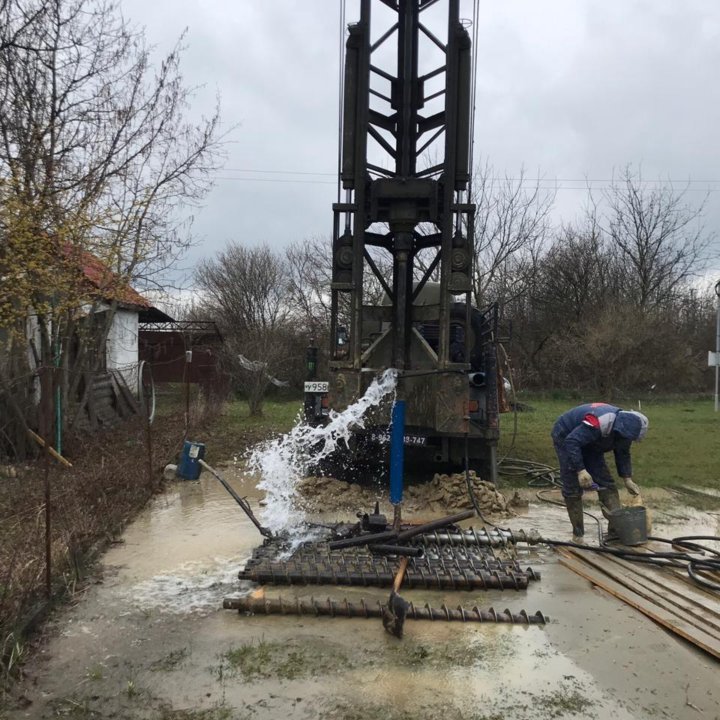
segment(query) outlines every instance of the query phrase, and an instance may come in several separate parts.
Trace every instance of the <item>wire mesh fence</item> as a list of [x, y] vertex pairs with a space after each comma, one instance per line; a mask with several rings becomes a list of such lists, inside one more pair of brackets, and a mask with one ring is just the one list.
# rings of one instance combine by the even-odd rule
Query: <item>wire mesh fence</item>
[[[147, 424], [137, 418], [92, 435], [78, 433], [67, 438], [64, 453], [72, 462], [72, 468], [65, 467], [43, 454], [36, 460], [14, 465], [0, 476], [0, 649], [5, 648], [0, 659], [0, 686], [9, 673], [18, 640], [48, 606], [50, 600], [74, 593], [94, 555], [114, 538], [128, 521], [162, 485], [162, 469], [180, 450], [185, 429], [183, 412], [176, 410], [156, 418], [150, 433]], [[46, 503], [48, 483], [50, 503]]]

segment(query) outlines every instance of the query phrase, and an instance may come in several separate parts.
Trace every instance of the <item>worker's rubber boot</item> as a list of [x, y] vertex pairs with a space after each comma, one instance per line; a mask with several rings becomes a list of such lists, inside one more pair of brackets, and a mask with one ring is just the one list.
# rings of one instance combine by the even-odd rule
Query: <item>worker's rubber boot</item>
[[608, 521], [608, 531], [605, 537], [605, 542], [612, 542], [618, 540], [617, 534], [613, 528], [610, 514], [614, 511], [622, 508], [617, 488], [613, 486], [609, 488], [598, 490], [598, 495], [601, 506], [601, 510], [604, 516]]
[[579, 544], [583, 544], [584, 540], [584, 528], [583, 503], [581, 495], [572, 497], [565, 497], [565, 502], [569, 518], [572, 525], [573, 536], [572, 541]]
[[616, 487], [612, 487], [598, 490], [598, 496], [604, 516], [608, 519], [608, 515], [605, 511], [610, 512], [621, 509], [622, 506], [620, 500], [619, 493]]

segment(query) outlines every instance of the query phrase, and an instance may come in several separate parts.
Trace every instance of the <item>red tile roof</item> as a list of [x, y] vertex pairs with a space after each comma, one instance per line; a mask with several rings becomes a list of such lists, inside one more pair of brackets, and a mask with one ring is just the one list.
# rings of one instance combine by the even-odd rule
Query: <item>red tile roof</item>
[[102, 298], [108, 301], [115, 301], [123, 305], [144, 308], [152, 308], [153, 304], [130, 286], [127, 281], [108, 268], [106, 264], [93, 254], [87, 251], [66, 247], [66, 254], [72, 259], [76, 258], [82, 273], [87, 280], [99, 291]]

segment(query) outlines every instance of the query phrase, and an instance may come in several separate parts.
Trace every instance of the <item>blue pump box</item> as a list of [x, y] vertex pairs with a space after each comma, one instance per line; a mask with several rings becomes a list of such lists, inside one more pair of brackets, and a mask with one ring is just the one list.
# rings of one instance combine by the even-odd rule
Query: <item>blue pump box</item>
[[184, 443], [176, 473], [177, 477], [187, 480], [196, 480], [200, 477], [201, 467], [198, 461], [205, 458], [205, 444], [186, 440]]

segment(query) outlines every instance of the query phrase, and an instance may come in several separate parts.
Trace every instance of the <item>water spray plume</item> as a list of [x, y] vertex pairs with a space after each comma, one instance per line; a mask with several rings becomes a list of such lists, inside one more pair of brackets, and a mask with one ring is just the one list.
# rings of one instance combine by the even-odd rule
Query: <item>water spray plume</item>
[[374, 379], [363, 396], [340, 413], [330, 410], [328, 423], [324, 426], [314, 427], [301, 420], [287, 433], [258, 445], [251, 450], [248, 459], [248, 472], [261, 476], [257, 486], [266, 492], [266, 505], [262, 515], [264, 524], [275, 533], [287, 533], [294, 545], [308, 538], [304, 512], [296, 505], [297, 485], [307, 475], [309, 470], [337, 451], [341, 453], [348, 448], [351, 436], [354, 431], [365, 427], [366, 416], [369, 410], [376, 407], [390, 395], [393, 401], [397, 382], [397, 370], [389, 369]]

